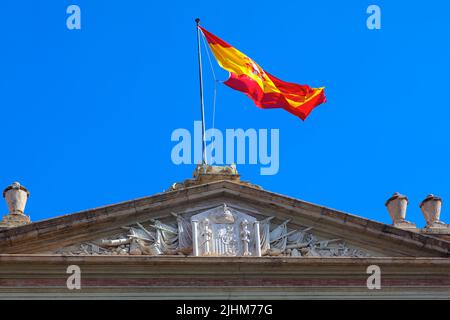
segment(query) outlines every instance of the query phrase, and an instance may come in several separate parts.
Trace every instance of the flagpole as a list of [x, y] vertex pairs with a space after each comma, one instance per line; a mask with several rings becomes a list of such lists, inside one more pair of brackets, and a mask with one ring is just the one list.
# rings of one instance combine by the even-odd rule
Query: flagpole
[[207, 164], [206, 155], [206, 145], [205, 126], [204, 107], [203, 88], [202, 67], [201, 51], [200, 44], [200, 27], [199, 29], [200, 20], [198, 17], [195, 21], [197, 25], [197, 42], [198, 56], [199, 72], [200, 94], [201, 119], [202, 123], [202, 163], [203, 165]]

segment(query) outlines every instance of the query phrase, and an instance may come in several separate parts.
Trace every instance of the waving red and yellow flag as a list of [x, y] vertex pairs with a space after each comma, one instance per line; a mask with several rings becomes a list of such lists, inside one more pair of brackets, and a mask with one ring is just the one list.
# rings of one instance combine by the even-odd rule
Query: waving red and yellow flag
[[244, 93], [251, 98], [258, 107], [263, 108], [282, 108], [304, 120], [315, 107], [326, 101], [324, 92], [324, 88], [312, 88], [307, 85], [302, 85], [286, 82], [279, 79], [266, 72], [257, 64], [251, 59], [221, 39], [199, 26], [205, 36], [212, 51], [220, 66], [224, 69], [230, 72], [230, 77], [224, 82], [228, 86]]

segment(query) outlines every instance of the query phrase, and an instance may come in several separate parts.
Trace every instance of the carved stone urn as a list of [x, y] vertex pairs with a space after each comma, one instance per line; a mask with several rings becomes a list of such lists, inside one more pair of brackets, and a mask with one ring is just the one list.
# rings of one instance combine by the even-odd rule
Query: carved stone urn
[[420, 208], [423, 214], [427, 224], [425, 228], [446, 228], [449, 226], [439, 220], [441, 211], [442, 203], [442, 199], [430, 193], [420, 204]]
[[406, 196], [399, 193], [395, 192], [392, 197], [391, 197], [386, 201], [385, 205], [387, 208], [392, 221], [393, 226], [403, 228], [415, 228], [415, 224], [412, 223], [405, 220], [406, 216], [406, 211], [408, 203], [408, 200]]
[[3, 192], [3, 197], [5, 198], [8, 208], [9, 213], [3, 217], [3, 221], [0, 222], [0, 228], [5, 228], [18, 226], [29, 223], [30, 221], [29, 217], [24, 214], [25, 207], [29, 196], [29, 191], [25, 187], [21, 186], [18, 182], [14, 182], [14, 183], [6, 188]]
[[14, 183], [6, 188], [3, 192], [3, 196], [5, 199], [9, 210], [9, 214], [24, 214], [24, 210], [29, 196], [29, 191], [25, 187], [21, 186], [18, 182], [14, 182]]

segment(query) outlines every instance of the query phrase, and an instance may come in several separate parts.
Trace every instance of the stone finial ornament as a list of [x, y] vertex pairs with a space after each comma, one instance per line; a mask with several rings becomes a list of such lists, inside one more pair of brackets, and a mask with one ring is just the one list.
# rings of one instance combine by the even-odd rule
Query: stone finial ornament
[[19, 182], [15, 182], [7, 187], [3, 192], [3, 196], [5, 199], [9, 210], [9, 214], [24, 214], [24, 210], [29, 196], [29, 191], [25, 187], [21, 186]]
[[14, 227], [30, 223], [29, 217], [24, 214], [25, 207], [30, 194], [28, 190], [17, 182], [14, 182], [3, 191], [3, 197], [5, 198], [9, 211], [7, 215], [3, 216], [3, 219], [0, 223], [0, 228], [7, 228]]
[[245, 181], [241, 181], [240, 176], [237, 169], [236, 164], [224, 165], [223, 166], [203, 164], [197, 164], [193, 174], [193, 179], [188, 179], [180, 183], [174, 183], [167, 191], [181, 190], [185, 188], [202, 184], [211, 183], [219, 181], [230, 181], [250, 186], [255, 188], [262, 189], [261, 187]]
[[391, 197], [386, 201], [385, 205], [387, 208], [392, 221], [393, 226], [403, 228], [416, 228], [415, 224], [412, 223], [405, 220], [406, 216], [406, 211], [408, 203], [408, 200], [406, 196], [399, 193], [395, 192], [392, 197]]
[[427, 224], [425, 228], [448, 228], [448, 225], [440, 221], [440, 216], [442, 204], [442, 199], [430, 193], [420, 204], [420, 208], [423, 214]]

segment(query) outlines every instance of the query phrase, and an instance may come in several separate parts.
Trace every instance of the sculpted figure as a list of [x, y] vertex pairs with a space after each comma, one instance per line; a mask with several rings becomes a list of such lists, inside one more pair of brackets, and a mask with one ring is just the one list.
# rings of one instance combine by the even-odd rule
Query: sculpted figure
[[207, 255], [211, 254], [211, 250], [212, 232], [212, 228], [211, 230], [209, 219], [205, 219], [203, 222], [203, 231], [202, 235], [204, 240], [204, 254]]
[[250, 236], [250, 232], [248, 228], [248, 222], [247, 220], [243, 220], [241, 223], [241, 240], [243, 244], [243, 254], [244, 256], [248, 256], [252, 254], [249, 251]]

